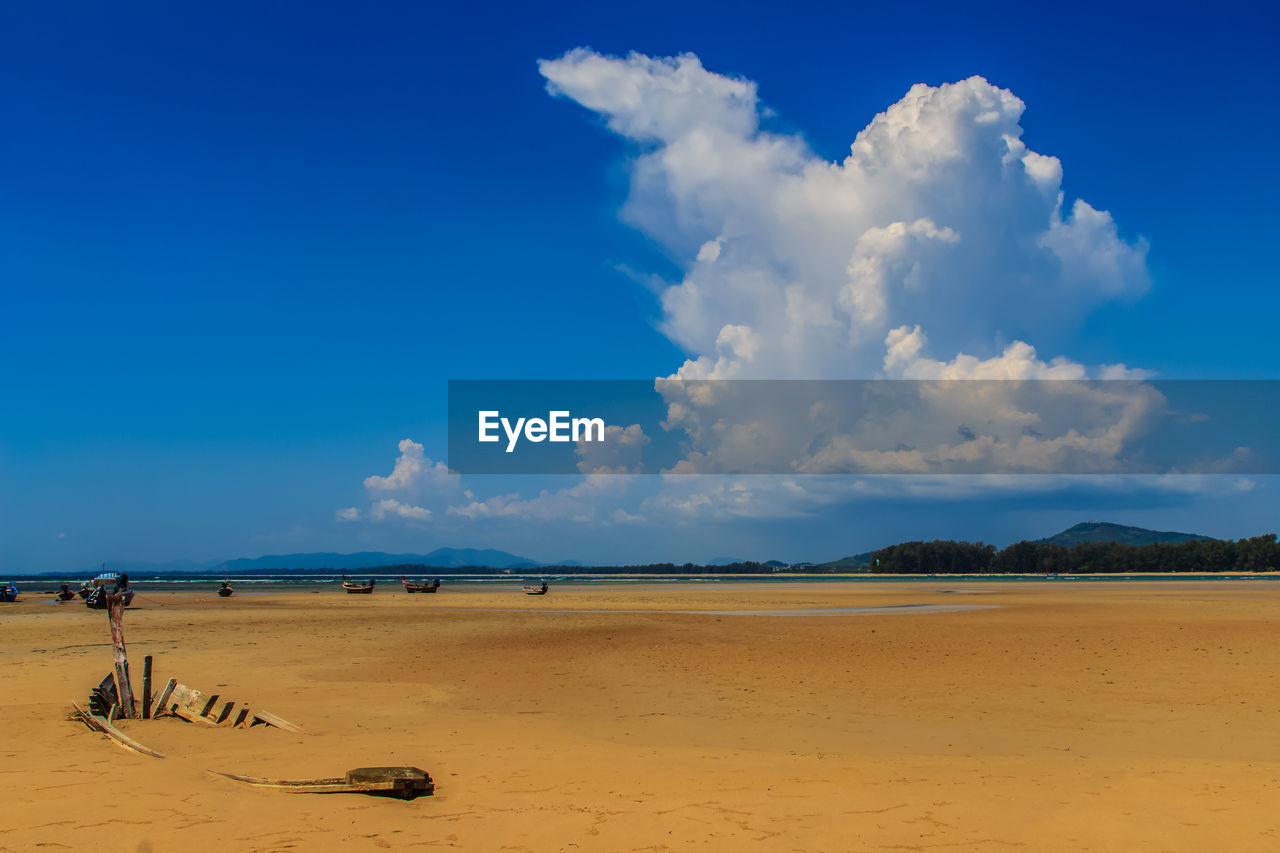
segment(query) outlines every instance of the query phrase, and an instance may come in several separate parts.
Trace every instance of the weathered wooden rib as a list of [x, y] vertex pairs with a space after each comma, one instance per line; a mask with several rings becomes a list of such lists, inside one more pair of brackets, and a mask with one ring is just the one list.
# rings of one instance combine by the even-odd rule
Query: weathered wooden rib
[[169, 702], [171, 695], [178, 685], [176, 678], [170, 678], [158, 698], [154, 707], [153, 716], [157, 717], [162, 715], [168, 713], [168, 708], [166, 703]]
[[[211, 726], [216, 726], [215, 722], [204, 716], [204, 710], [206, 706], [211, 704], [210, 697], [206, 697], [202, 692], [177, 682], [174, 687], [167, 701], [166, 709], [168, 713], [190, 722], [199, 723]], [[214, 702], [218, 698], [216, 694], [211, 697]]]
[[209, 716], [210, 712], [221, 696], [218, 694], [211, 694], [204, 703], [199, 712], [200, 716], [205, 717]]
[[193, 723], [197, 723], [213, 727], [218, 726], [215, 722], [192, 711], [183, 707], [175, 707], [171, 712], [172, 715]]
[[427, 772], [415, 767], [370, 767], [351, 770], [343, 777], [307, 780], [274, 780], [215, 771], [208, 771], [224, 777], [258, 787], [268, 788], [289, 793], [353, 793], [386, 794], [406, 799], [434, 793], [434, 783]]
[[225, 700], [218, 694], [207, 694], [171, 679], [158, 699], [153, 715], [169, 714], [191, 722], [212, 726], [226, 725], [236, 727], [248, 727], [261, 724], [300, 734], [306, 733], [303, 728], [270, 712], [252, 710], [243, 702], [237, 711], [235, 701]]
[[115, 684], [115, 677], [114, 672], [104, 677], [101, 683], [91, 691], [89, 702], [89, 708], [92, 713], [105, 718], [109, 715], [112, 707], [120, 704]]
[[259, 722], [288, 731], [300, 734], [305, 734], [305, 732], [301, 727], [271, 713], [264, 711], [253, 711], [250, 725]]
[[147, 756], [157, 758], [164, 758], [164, 755], [147, 747], [126, 735], [118, 729], [107, 719], [96, 715], [82, 709], [73, 701], [72, 706], [75, 712], [90, 729], [104, 734], [121, 746], [134, 752]]

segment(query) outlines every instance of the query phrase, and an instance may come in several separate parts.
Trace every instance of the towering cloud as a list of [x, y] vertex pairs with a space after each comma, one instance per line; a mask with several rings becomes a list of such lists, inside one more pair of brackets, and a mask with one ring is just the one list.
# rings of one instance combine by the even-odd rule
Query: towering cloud
[[710, 72], [691, 54], [665, 59], [634, 54], [618, 59], [579, 49], [539, 64], [549, 90], [601, 115], [609, 129], [634, 144], [632, 191], [623, 216], [685, 262], [684, 278], [662, 292], [663, 331], [691, 355], [677, 373], [683, 378], [853, 378], [920, 373], [965, 357], [976, 362], [1009, 355], [1003, 342], [1024, 341], [1013, 353], [1026, 362], [1030, 343], [1054, 354], [1067, 344], [1075, 322], [1102, 301], [1139, 295], [1148, 287], [1144, 242], [1122, 240], [1110, 215], [1080, 200], [1064, 205], [1061, 163], [1031, 150], [1021, 141], [1022, 100], [978, 77], [936, 87], [918, 84], [858, 133], [842, 163], [822, 161], [797, 135], [769, 132], [755, 83]]
[[[621, 215], [681, 262], [682, 276], [661, 288], [662, 331], [689, 355], [672, 379], [797, 378], [1031, 379], [1142, 378], [1124, 365], [1084, 366], [1065, 356], [1079, 320], [1103, 302], [1139, 297], [1149, 286], [1144, 240], [1122, 238], [1110, 213], [1064, 195], [1061, 161], [1030, 150], [1022, 140], [1022, 100], [978, 76], [937, 87], [918, 83], [861, 130], [838, 163], [819, 158], [798, 134], [776, 132], [754, 82], [710, 72], [692, 53], [670, 58], [613, 57], [578, 49], [538, 64], [550, 93], [586, 107], [627, 143], [632, 188]], [[732, 396], [672, 386], [666, 425], [689, 437], [689, 452], [677, 471], [741, 471], [771, 453], [768, 470], [823, 471], [850, 469], [926, 474], [1012, 458], [1016, 470], [1063, 471], [1084, 455], [1098, 471], [1162, 410], [1162, 399], [1142, 387], [1100, 394], [1082, 385], [1030, 407], [1010, 389], [988, 387], [978, 399], [920, 396], [892, 415], [874, 417], [836, 405], [778, 406], [760, 416]], [[988, 488], [1053, 489], [1054, 478], [669, 477], [645, 485], [606, 473], [637, 470], [636, 455], [649, 439], [637, 429], [613, 434], [612, 445], [579, 453], [584, 480], [555, 491], [476, 497], [407, 439], [391, 475], [366, 479], [370, 505], [365, 517], [444, 520], [517, 519], [579, 523], [660, 523], [695, 518], [762, 518], [817, 513], [865, 495], [966, 496]]]

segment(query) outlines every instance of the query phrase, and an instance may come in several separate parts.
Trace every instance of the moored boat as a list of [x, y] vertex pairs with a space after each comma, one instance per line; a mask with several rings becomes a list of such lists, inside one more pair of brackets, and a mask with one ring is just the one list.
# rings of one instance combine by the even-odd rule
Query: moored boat
[[546, 595], [549, 589], [547, 582], [543, 581], [540, 586], [536, 585], [527, 585], [523, 587], [523, 592], [527, 595]]
[[440, 586], [440, 581], [438, 578], [429, 583], [417, 583], [409, 581], [402, 575], [402, 583], [407, 593], [435, 593]]
[[130, 588], [130, 581], [127, 573], [106, 572], [104, 563], [104, 571], [92, 580], [88, 593], [81, 590], [80, 594], [85, 600], [86, 607], [93, 609], [108, 609], [108, 596], [120, 596], [124, 607], [129, 607], [133, 600], [136, 593]]
[[350, 594], [371, 594], [376, 583], [376, 579], [370, 579], [367, 584], [348, 582], [344, 575], [342, 584], [345, 591]]

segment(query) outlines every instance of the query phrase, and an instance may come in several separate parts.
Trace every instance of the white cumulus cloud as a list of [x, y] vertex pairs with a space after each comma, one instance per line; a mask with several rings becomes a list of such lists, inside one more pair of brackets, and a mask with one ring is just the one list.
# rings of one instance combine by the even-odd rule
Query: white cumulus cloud
[[977, 77], [939, 86], [916, 85], [857, 134], [843, 162], [831, 163], [814, 154], [799, 135], [769, 132], [754, 82], [708, 72], [691, 53], [672, 58], [610, 57], [581, 48], [539, 65], [551, 93], [571, 99], [604, 117], [608, 128], [638, 146], [631, 162], [632, 192], [622, 215], [685, 262], [683, 278], [662, 291], [663, 332], [692, 355], [678, 371], [685, 378], [862, 378], [877, 375], [884, 359], [882, 343], [893, 328], [920, 326], [945, 362], [966, 351], [987, 359], [999, 351], [998, 340], [1029, 340], [1052, 351], [1069, 341], [1073, 325], [1102, 301], [1141, 294], [1149, 286], [1145, 242], [1123, 240], [1110, 214], [1077, 199], [1064, 211], [1062, 163], [1025, 146], [1020, 123], [1025, 104], [1012, 93]]
[[338, 509], [335, 513], [336, 521], [355, 522], [363, 518], [371, 521], [404, 520], [422, 523], [430, 521], [463, 491], [459, 476], [450, 472], [447, 466], [426, 456], [423, 445], [406, 437], [398, 443], [399, 454], [394, 462], [391, 473], [386, 476], [372, 475], [365, 478], [363, 484], [369, 500], [368, 508], [363, 512], [356, 506]]
[[391, 474], [385, 477], [375, 475], [367, 477], [364, 481], [364, 487], [372, 493], [385, 493], [418, 489], [449, 482], [453, 477], [445, 464], [440, 462], [434, 462], [425, 456], [423, 445], [407, 438], [401, 441], [398, 446], [400, 454], [396, 460]]
[[[979, 76], [938, 86], [917, 84], [866, 124], [836, 163], [815, 154], [800, 134], [774, 131], [755, 82], [706, 70], [696, 55], [610, 57], [581, 47], [538, 64], [550, 94], [577, 102], [626, 142], [631, 186], [621, 217], [663, 247], [683, 268], [674, 282], [627, 270], [660, 292], [661, 331], [688, 354], [672, 378], [1144, 379], [1145, 372], [1122, 364], [1087, 367], [1065, 356], [1080, 321], [1103, 302], [1140, 297], [1150, 285], [1144, 240], [1124, 237], [1110, 213], [1066, 195], [1062, 162], [1030, 149], [1022, 137], [1023, 101]], [[795, 471], [839, 469], [847, 460], [867, 469], [901, 471], [977, 470], [996, 453], [1025, 460], [1024, 470], [1043, 471], [1078, 453], [1115, 454], [1161, 405], [1141, 392], [1119, 400], [1077, 391], [1033, 408], [994, 389], [958, 406], [923, 396], [897, 417], [857, 420], [837, 405], [809, 404], [756, 413], [711, 383], [670, 392], [665, 427], [688, 435], [689, 457], [676, 470], [751, 470], [751, 460], [768, 459], [769, 471], [796, 447], [782, 432], [803, 421], [805, 452], [794, 459]], [[470, 522], [503, 519], [537, 523], [660, 524], [675, 520], [776, 518], [825, 512], [834, 505], [888, 495], [961, 496], [992, 489], [1053, 488], [1033, 476], [1002, 477], [616, 477], [605, 472], [635, 471], [648, 435], [618, 428], [603, 445], [578, 448], [581, 481], [529, 497], [513, 492], [480, 496], [406, 438], [390, 475], [367, 477], [368, 518]], [[1100, 413], [1088, 430], [1068, 427], [1067, 409]], [[859, 461], [866, 438], [878, 456]], [[362, 517], [354, 506], [339, 518]]]
[[428, 521], [432, 516], [431, 510], [424, 507], [404, 503], [392, 498], [385, 498], [373, 502], [369, 511], [370, 518], [380, 521], [389, 517], [393, 517], [417, 521]]

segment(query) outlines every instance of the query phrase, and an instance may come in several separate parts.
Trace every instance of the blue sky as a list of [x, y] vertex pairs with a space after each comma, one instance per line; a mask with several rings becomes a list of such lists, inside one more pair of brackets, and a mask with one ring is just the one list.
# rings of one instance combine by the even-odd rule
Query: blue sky
[[[0, 288], [0, 568], [71, 570], [103, 560], [207, 559], [297, 550], [427, 550], [439, 546], [501, 547], [537, 558], [613, 561], [720, 557], [832, 558], [910, 536], [954, 536], [1004, 542], [1095, 516], [1234, 537], [1273, 529], [1275, 491], [1267, 481], [1192, 489], [1065, 489], [1025, 499], [1002, 493], [768, 509], [691, 523], [571, 524], [571, 498], [638, 516], [643, 495], [577, 494], [531, 514], [469, 519], [439, 504], [429, 519], [370, 517], [367, 477], [390, 473], [408, 437], [433, 461], [444, 457], [445, 382], [451, 378], [653, 378], [706, 354], [673, 337], [652, 281], [678, 284], [692, 261], [655, 231], [662, 206], [628, 217], [635, 162], [649, 144], [608, 131], [602, 114], [571, 95], [552, 96], [537, 63], [585, 46], [604, 56], [695, 54], [708, 73], [755, 82], [767, 132], [801, 140], [816, 160], [842, 161], [857, 133], [920, 82], [936, 87], [978, 75], [1023, 100], [1022, 143], [1061, 162], [1066, 207], [1079, 198], [1110, 214], [1124, 246], [1145, 240], [1148, 287], [1094, 302], [1063, 327], [1018, 328], [965, 345], [967, 353], [991, 359], [1014, 337], [1086, 365], [1124, 363], [1169, 378], [1274, 378], [1276, 134], [1275, 12], [1223, 3], [1197, 12], [1104, 4], [1048, 7], [671, 4], [624, 10], [593, 4], [503, 8], [384, 4], [374, 11], [335, 4], [62, 4], [5, 9], [0, 34]], [[570, 480], [499, 482], [482, 479], [456, 486], [483, 501], [516, 492], [524, 499], [581, 486]], [[358, 521], [337, 521], [335, 511], [358, 506]]]

